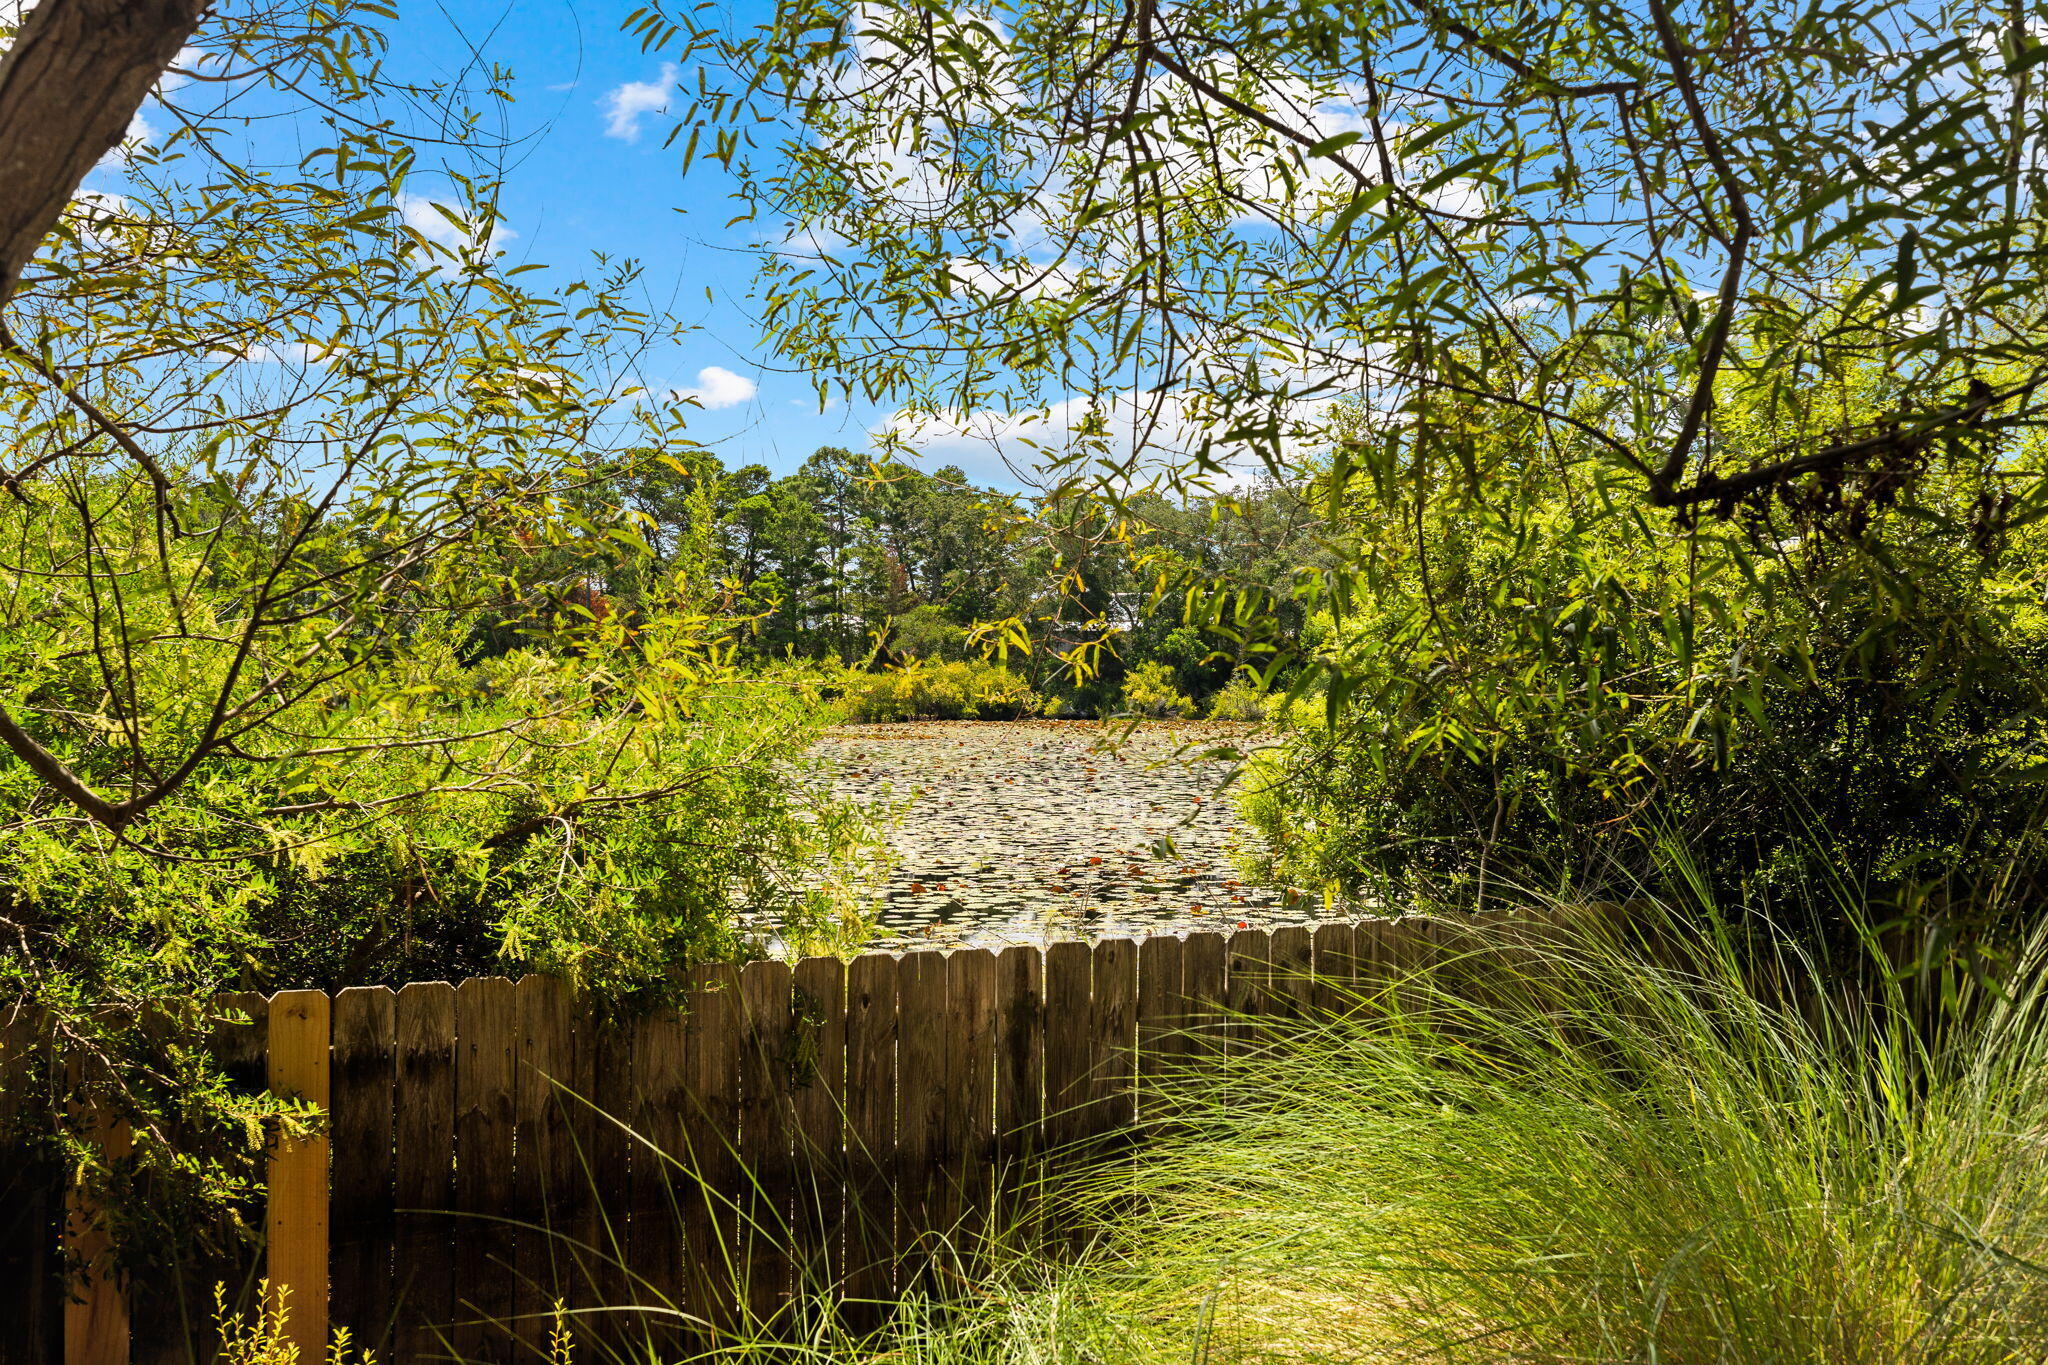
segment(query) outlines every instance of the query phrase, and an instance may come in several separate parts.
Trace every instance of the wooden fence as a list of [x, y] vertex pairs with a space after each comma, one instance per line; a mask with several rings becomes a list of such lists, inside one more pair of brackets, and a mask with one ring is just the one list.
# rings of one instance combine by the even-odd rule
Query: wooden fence
[[[1251, 1018], [1297, 1015], [1334, 1005], [1345, 987], [1419, 965], [1438, 938], [1429, 921], [1407, 920], [983, 950], [929, 951], [703, 969], [682, 1008], [631, 1018], [603, 1017], [542, 976], [235, 997], [250, 1019], [220, 1040], [230, 1074], [324, 1106], [331, 1118], [325, 1137], [271, 1147], [262, 1256], [245, 1271], [285, 1287], [289, 1332], [312, 1363], [331, 1327], [345, 1327], [382, 1362], [540, 1360], [561, 1304], [576, 1336], [678, 1343], [701, 1327], [802, 1311], [823, 1292], [852, 1317], [874, 1319], [904, 1290], [949, 1278], [948, 1258], [1030, 1202], [1008, 1197], [1031, 1172], [1099, 1153], [1154, 1120], [1148, 1083], [1199, 1049], [1247, 1046]], [[51, 1179], [17, 1164], [0, 1202], [0, 1365], [137, 1365], [203, 1358], [211, 1281], [142, 1285], [60, 1270], [103, 1249]]]

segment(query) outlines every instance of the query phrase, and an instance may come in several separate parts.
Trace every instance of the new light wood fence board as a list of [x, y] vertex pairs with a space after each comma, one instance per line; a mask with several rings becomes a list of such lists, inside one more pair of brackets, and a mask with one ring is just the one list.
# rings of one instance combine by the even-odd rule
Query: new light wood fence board
[[[269, 1154], [265, 1232], [266, 1268], [272, 1299], [284, 1321], [286, 1335], [306, 1361], [320, 1358], [328, 1339], [330, 1218], [330, 1137], [324, 1134], [301, 1137], [274, 1137]], [[268, 1085], [273, 1093], [326, 1109], [331, 1105], [331, 1001], [323, 991], [299, 990], [276, 993], [269, 1004]]]

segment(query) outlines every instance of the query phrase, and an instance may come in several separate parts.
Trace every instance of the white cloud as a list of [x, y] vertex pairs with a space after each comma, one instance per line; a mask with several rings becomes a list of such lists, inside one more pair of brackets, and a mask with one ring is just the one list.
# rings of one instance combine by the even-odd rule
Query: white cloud
[[775, 254], [794, 259], [817, 259], [829, 256], [836, 257], [844, 255], [852, 244], [847, 238], [825, 228], [793, 226], [780, 233], [767, 232], [760, 234], [758, 239], [767, 245]]
[[464, 215], [460, 205], [423, 195], [402, 191], [396, 200], [403, 222], [428, 240], [458, 256], [478, 246], [485, 257], [497, 255], [517, 234], [499, 221], [494, 221], [479, 244], [478, 224]]
[[158, 83], [154, 92], [158, 96], [172, 92], [189, 83], [202, 69], [206, 64], [219, 62], [219, 56], [188, 45], [179, 50]]
[[300, 341], [271, 344], [256, 343], [237, 350], [216, 350], [211, 353], [212, 358], [240, 363], [265, 363], [304, 367], [328, 367], [347, 353], [347, 348], [333, 347]]
[[954, 285], [979, 296], [1020, 300], [1071, 293], [1077, 282], [1072, 273], [1057, 264], [1043, 264], [1026, 259], [1014, 259], [995, 264], [967, 257], [954, 257], [947, 265], [945, 273]]
[[703, 408], [712, 410], [732, 407], [752, 400], [758, 392], [758, 385], [753, 380], [720, 366], [712, 365], [698, 370], [695, 386], [671, 390], [671, 396], [678, 401], [693, 401]]
[[153, 144], [157, 135], [156, 130], [143, 113], [138, 111], [133, 118], [121, 142], [111, 149], [98, 163], [96, 169], [118, 168], [126, 165], [135, 154]]
[[647, 82], [627, 82], [611, 90], [600, 104], [606, 114], [605, 136], [629, 142], [637, 141], [642, 117], [667, 110], [669, 94], [679, 78], [678, 68], [673, 63], [664, 63], [655, 79]]
[[973, 478], [1041, 488], [1076, 473], [1116, 471], [1116, 481], [1143, 483], [1177, 469], [1190, 472], [1198, 458], [1207, 470], [1198, 479], [1222, 488], [1247, 482], [1272, 459], [1296, 460], [1327, 442], [1328, 397], [1282, 400], [1273, 413], [1277, 452], [1271, 440], [1235, 436], [1227, 429], [1252, 415], [1245, 409], [1225, 410], [1198, 393], [1121, 390], [1096, 399], [1075, 395], [1041, 408], [1009, 413], [986, 411], [937, 415], [898, 412], [870, 433], [882, 447], [909, 451], [924, 460], [957, 464]]

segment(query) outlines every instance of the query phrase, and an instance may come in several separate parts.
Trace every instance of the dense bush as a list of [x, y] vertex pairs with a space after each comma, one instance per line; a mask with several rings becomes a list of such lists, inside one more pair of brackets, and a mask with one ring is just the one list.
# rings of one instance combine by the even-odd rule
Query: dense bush
[[1126, 674], [1122, 695], [1122, 710], [1138, 715], [1156, 717], [1188, 717], [1195, 714], [1196, 704], [1175, 686], [1172, 672], [1166, 663], [1156, 661], [1137, 664]]
[[1029, 684], [1002, 666], [983, 661], [913, 662], [906, 667], [873, 674], [847, 673], [840, 684], [842, 709], [847, 719], [858, 722], [884, 722], [913, 720], [1016, 719], [1038, 714], [1042, 703]]
[[[2048, 640], [2048, 541], [2035, 512], [1999, 499], [1996, 470], [2020, 450], [1960, 444], [1897, 477], [1808, 489], [1767, 518], [1685, 525], [1609, 498], [1596, 460], [1527, 461], [1511, 427], [1473, 434], [1473, 462], [1495, 486], [1484, 498], [1442, 485], [1419, 513], [1392, 481], [1355, 481], [1339, 510], [1368, 569], [1343, 617], [1325, 611], [1306, 640], [1325, 680], [1286, 709], [1296, 728], [1247, 775], [1242, 806], [1265, 838], [1258, 871], [1398, 904], [1468, 903], [1511, 885], [1571, 883], [1593, 894], [1628, 895], [1662, 844], [1684, 844], [1721, 894], [1824, 875], [1914, 908], [1949, 884], [2024, 875], [2034, 861]], [[1843, 853], [1813, 866], [1815, 834]]]
[[1257, 722], [1265, 719], [1270, 696], [1250, 673], [1240, 672], [1232, 676], [1228, 684], [1212, 697], [1207, 714], [1210, 720], [1240, 722]]

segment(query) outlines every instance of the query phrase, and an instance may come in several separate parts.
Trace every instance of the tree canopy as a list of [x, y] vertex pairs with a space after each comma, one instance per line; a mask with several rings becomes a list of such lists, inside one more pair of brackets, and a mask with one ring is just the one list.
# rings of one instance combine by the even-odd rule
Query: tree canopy
[[[1805, 475], [1880, 482], [1945, 442], [2031, 426], [2042, 416], [2044, 36], [2026, 6], [1946, 3], [1577, 6], [1557, 3], [1184, 6], [1141, 0], [1060, 0], [965, 7], [816, 1], [780, 6], [770, 24], [730, 32], [710, 10], [654, 7], [635, 17], [643, 40], [700, 63], [699, 99], [677, 121], [684, 157], [712, 156], [742, 172], [750, 211], [809, 247], [764, 258], [763, 298], [770, 337], [828, 385], [888, 398], [925, 423], [1040, 413], [1045, 448], [1072, 474], [1123, 482], [1137, 470], [1180, 480], [1329, 443], [1335, 398], [1375, 414], [1349, 442], [1443, 444], [1430, 405], [1469, 401], [1495, 421], [1531, 415], [1543, 441], [1583, 440], [1653, 504], [1720, 513], [1764, 503]], [[1816, 399], [1848, 369], [1876, 362], [1894, 383], [1865, 411]], [[1730, 446], [1726, 416], [1761, 409], [1782, 439], [1763, 449]]]

